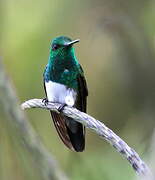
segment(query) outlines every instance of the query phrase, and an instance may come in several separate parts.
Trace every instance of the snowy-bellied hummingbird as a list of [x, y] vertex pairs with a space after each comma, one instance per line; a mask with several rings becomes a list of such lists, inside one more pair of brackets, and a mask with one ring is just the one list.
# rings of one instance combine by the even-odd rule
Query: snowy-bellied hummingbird
[[[46, 95], [45, 101], [61, 103], [62, 107], [66, 105], [76, 108], [83, 112], [86, 112], [87, 100], [88, 93], [86, 81], [84, 75], [82, 68], [77, 59], [75, 55], [75, 51], [72, 45], [80, 41], [78, 40], [72, 40], [69, 38], [64, 36], [60, 36], [53, 39], [51, 43], [49, 59], [45, 69], [43, 77], [44, 79], [44, 87]], [[54, 124], [59, 135], [62, 140], [67, 147], [75, 151], [79, 152], [84, 150], [85, 146], [85, 127], [81, 123], [77, 122], [73, 119], [65, 116], [60, 113], [50, 111]]]

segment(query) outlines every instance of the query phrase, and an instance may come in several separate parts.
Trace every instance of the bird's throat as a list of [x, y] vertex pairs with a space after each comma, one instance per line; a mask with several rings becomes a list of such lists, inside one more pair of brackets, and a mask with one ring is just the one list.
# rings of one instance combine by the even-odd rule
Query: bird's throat
[[77, 61], [74, 57], [75, 56], [67, 56], [62, 58], [61, 56], [58, 56], [53, 59], [52, 56], [50, 56], [49, 61], [47, 65], [47, 67], [45, 71], [45, 80], [48, 81], [50, 80], [51, 81], [65, 85], [70, 88], [77, 89], [77, 78], [79, 71], [79, 65]]

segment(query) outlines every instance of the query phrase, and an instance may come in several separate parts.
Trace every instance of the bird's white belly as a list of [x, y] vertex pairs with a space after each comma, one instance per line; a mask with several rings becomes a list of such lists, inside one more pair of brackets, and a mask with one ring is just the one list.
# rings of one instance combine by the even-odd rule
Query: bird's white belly
[[66, 104], [69, 106], [73, 106], [75, 104], [76, 96], [77, 94], [75, 90], [70, 88], [66, 88], [66, 86], [61, 84], [50, 81], [46, 82], [45, 83], [46, 90], [48, 101], [61, 103]]

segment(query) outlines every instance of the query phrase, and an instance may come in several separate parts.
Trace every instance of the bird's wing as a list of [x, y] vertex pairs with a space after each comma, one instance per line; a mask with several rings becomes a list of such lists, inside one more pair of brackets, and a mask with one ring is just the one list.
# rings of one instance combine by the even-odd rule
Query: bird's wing
[[75, 105], [76, 108], [83, 112], [86, 112], [87, 102], [88, 91], [87, 86], [86, 79], [85, 79], [82, 67], [80, 65], [80, 71], [81, 71], [78, 77], [78, 94]]

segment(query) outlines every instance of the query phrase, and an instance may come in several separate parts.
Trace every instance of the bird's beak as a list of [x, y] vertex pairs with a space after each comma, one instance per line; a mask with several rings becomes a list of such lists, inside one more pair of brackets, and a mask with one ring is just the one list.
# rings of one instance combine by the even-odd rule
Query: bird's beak
[[80, 41], [79, 39], [75, 40], [74, 40], [68, 43], [66, 43], [66, 46], [69, 46], [74, 44]]

